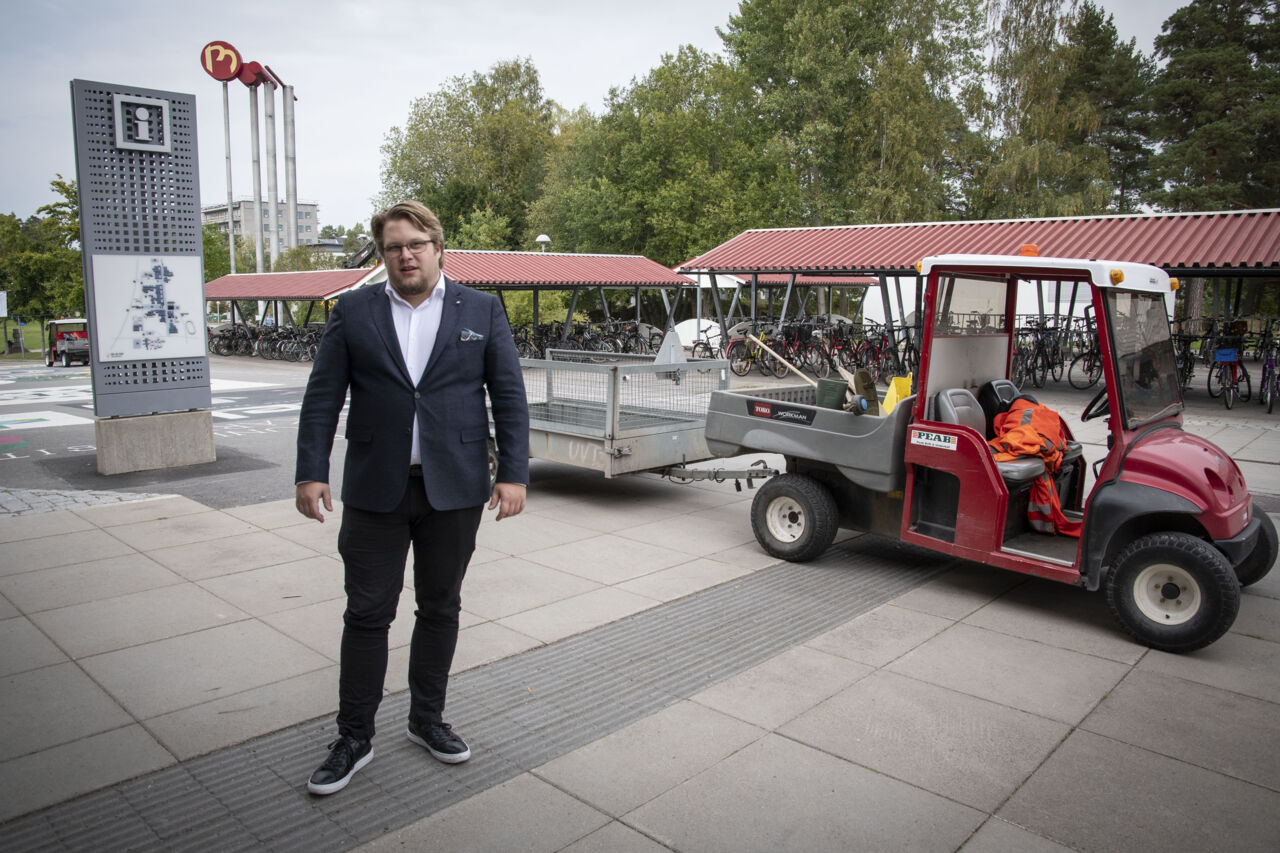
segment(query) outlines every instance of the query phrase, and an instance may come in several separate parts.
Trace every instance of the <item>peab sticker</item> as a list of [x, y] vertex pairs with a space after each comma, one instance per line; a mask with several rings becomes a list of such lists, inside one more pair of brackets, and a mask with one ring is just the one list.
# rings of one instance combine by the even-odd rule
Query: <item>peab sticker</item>
[[957, 450], [957, 436], [921, 430], [911, 430], [911, 444], [953, 451]]

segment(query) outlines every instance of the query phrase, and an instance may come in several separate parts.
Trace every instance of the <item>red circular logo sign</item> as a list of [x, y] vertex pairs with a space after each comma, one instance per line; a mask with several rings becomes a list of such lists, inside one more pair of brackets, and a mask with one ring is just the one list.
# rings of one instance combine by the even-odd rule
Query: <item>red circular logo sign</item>
[[201, 63], [204, 70], [215, 79], [224, 82], [235, 78], [241, 69], [242, 61], [240, 54], [231, 44], [221, 41], [212, 41], [201, 50]]

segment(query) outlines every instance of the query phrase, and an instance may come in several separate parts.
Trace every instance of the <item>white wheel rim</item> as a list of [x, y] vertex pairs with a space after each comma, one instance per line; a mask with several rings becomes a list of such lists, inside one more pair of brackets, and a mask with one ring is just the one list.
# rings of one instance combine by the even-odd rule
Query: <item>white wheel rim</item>
[[1135, 603], [1144, 616], [1159, 624], [1166, 625], [1180, 625], [1194, 617], [1201, 604], [1201, 589], [1191, 574], [1179, 566], [1161, 563], [1149, 566], [1138, 575], [1133, 585]]
[[793, 543], [802, 537], [806, 529], [806, 521], [803, 509], [799, 503], [791, 497], [783, 496], [775, 499], [769, 503], [766, 512], [766, 524], [770, 534], [775, 540], [785, 543]]

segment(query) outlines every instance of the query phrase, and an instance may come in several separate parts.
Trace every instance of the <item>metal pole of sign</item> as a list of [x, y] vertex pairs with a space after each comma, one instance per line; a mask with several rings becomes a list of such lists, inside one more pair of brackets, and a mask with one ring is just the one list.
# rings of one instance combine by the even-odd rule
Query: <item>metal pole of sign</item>
[[248, 86], [250, 98], [250, 122], [253, 196], [255, 217], [255, 234], [254, 238], [255, 250], [256, 272], [263, 273], [264, 267], [263, 226], [264, 222], [262, 201], [258, 93], [258, 83]]
[[232, 274], [236, 273], [235, 233], [233, 207], [231, 142], [229, 108], [229, 98], [228, 81], [222, 81], [222, 88], [224, 115], [224, 141], [226, 160], [227, 205], [228, 240], [229, 244], [230, 270]]
[[266, 158], [268, 203], [269, 210], [268, 219], [269, 233], [271, 238], [270, 255], [273, 269], [280, 252], [279, 203], [277, 177], [275, 102], [276, 81], [271, 77], [264, 86], [264, 114], [267, 126], [267, 133], [265, 141], [265, 154]]
[[283, 88], [283, 109], [284, 131], [285, 165], [286, 219], [288, 224], [287, 245], [290, 249], [297, 248], [298, 242], [296, 168], [296, 147], [294, 121], [294, 100], [293, 87], [286, 84]]

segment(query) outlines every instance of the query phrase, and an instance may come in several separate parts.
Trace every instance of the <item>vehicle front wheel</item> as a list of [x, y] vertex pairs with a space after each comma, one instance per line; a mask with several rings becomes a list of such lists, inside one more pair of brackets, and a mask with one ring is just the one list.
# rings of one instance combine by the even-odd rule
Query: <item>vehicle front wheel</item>
[[1110, 609], [1125, 631], [1152, 648], [1173, 653], [1187, 652], [1207, 646], [1223, 635], [1233, 624], [1240, 605], [1240, 584], [1234, 571], [1223, 555], [1207, 542], [1186, 533], [1170, 532], [1149, 534], [1134, 541], [1120, 553], [1106, 581], [1106, 596]]
[[1262, 580], [1275, 564], [1279, 547], [1276, 527], [1268, 514], [1257, 509], [1255, 504], [1255, 511], [1259, 513], [1261, 528], [1254, 550], [1234, 569], [1241, 586], [1247, 586]]
[[772, 556], [793, 562], [804, 562], [820, 556], [833, 541], [838, 529], [838, 513], [834, 498], [828, 488], [813, 478], [798, 474], [783, 474], [770, 479], [761, 487], [753, 501], [751, 510], [752, 528], [758, 542]]

